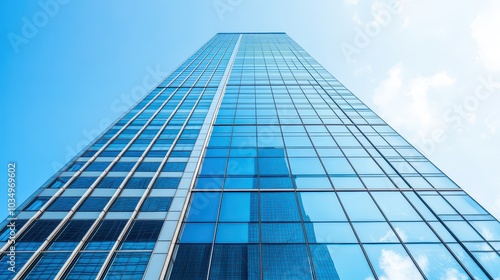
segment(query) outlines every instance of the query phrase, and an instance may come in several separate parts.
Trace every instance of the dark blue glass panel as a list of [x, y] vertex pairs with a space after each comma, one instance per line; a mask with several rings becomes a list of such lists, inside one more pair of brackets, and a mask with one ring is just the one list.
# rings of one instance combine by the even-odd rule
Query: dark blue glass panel
[[68, 188], [82, 188], [86, 189], [90, 187], [95, 181], [98, 178], [96, 177], [79, 177], [77, 178], [69, 184]]
[[141, 207], [140, 211], [147, 212], [155, 212], [168, 211], [172, 201], [172, 197], [148, 197], [144, 202], [142, 206]]
[[29, 272], [26, 277], [26, 279], [45, 279], [50, 280], [54, 279], [58, 272], [70, 255], [72, 253], [42, 253], [41, 257], [38, 260], [33, 268]]
[[95, 212], [95, 211], [99, 212], [102, 211], [110, 199], [110, 197], [88, 197], [82, 204], [77, 211]]
[[51, 197], [37, 197], [28, 205], [24, 208], [24, 211], [36, 211], [41, 209], [50, 198]]
[[158, 177], [152, 187], [154, 189], [176, 189], [178, 186], [180, 182], [180, 178], [174, 177]]
[[162, 169], [162, 172], [182, 172], [185, 170], [187, 163], [185, 162], [167, 162]]
[[91, 236], [86, 246], [85, 250], [110, 250], [118, 237], [122, 231], [128, 220], [105, 220], [101, 222], [101, 223]]
[[151, 178], [149, 177], [132, 177], [126, 183], [124, 188], [129, 189], [146, 189], [151, 180]]
[[111, 207], [109, 211], [114, 212], [130, 212], [134, 210], [136, 206], [140, 199], [139, 197], [118, 197], [115, 201]]
[[79, 280], [80, 279], [91, 280], [96, 279], [97, 275], [101, 268], [108, 254], [107, 252], [105, 253], [94, 252], [90, 253], [80, 253], [77, 257], [76, 262], [72, 266], [68, 274], [65, 279]]
[[153, 172], [157, 171], [158, 167], [159, 167], [161, 162], [142, 162], [138, 167], [136, 170], [136, 172]]
[[151, 250], [153, 249], [159, 234], [163, 225], [163, 220], [136, 220], [133, 224], [126, 236], [120, 248], [122, 250]]
[[274, 245], [262, 244], [262, 270], [264, 279], [313, 279], [306, 245]]
[[260, 195], [260, 213], [262, 221], [300, 221], [296, 198], [294, 192], [262, 192]]
[[69, 211], [75, 204], [80, 198], [78, 197], [59, 197], [53, 202], [51, 204], [47, 209], [47, 211]]
[[124, 179], [124, 177], [105, 177], [97, 184], [96, 188], [108, 188], [117, 189]]
[[103, 171], [109, 166], [111, 162], [97, 162], [95, 161], [90, 164], [90, 165], [85, 168], [85, 171]]
[[136, 163], [135, 161], [133, 162], [118, 162], [114, 164], [110, 171], [113, 172], [129, 172], [133, 167]]
[[258, 245], [238, 245], [215, 245], [210, 272], [210, 279], [260, 279], [260, 250]]
[[151, 253], [149, 252], [126, 252], [122, 253], [117, 253], [114, 257], [110, 267], [106, 273], [104, 279], [142, 279], [150, 257]]
[[173, 264], [172, 271], [168, 279], [206, 279], [207, 277], [208, 270], [210, 258], [211, 244], [181, 244], [177, 246]]

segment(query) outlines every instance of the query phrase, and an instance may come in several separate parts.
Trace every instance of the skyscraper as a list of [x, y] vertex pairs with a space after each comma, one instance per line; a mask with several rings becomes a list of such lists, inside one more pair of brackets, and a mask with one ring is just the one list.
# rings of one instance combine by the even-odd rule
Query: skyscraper
[[2, 279], [247, 279], [500, 279], [500, 223], [359, 100], [284, 33], [221, 33], [216, 35], [45, 184], [10, 217], [4, 222], [0, 234]]

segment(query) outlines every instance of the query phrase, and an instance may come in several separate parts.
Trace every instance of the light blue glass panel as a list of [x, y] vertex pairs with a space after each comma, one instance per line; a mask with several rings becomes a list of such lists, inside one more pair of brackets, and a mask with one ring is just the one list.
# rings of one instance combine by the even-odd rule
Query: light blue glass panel
[[365, 280], [370, 279], [374, 279], [373, 275], [361, 249], [358, 244], [326, 245], [317, 245], [311, 244], [310, 248], [317, 279], [361, 279]]
[[197, 192], [193, 194], [187, 216], [186, 221], [193, 222], [206, 222], [211, 221], [215, 222], [217, 216], [220, 199], [220, 192]]
[[352, 224], [359, 238], [362, 243], [399, 243], [399, 240], [394, 232], [386, 222], [356, 222]]
[[225, 179], [224, 188], [225, 189], [252, 189], [257, 188], [257, 178], [247, 177], [242, 178], [238, 177], [229, 177]]
[[421, 220], [417, 213], [400, 192], [370, 192], [386, 216], [389, 221], [417, 221]]
[[259, 229], [257, 223], [219, 223], [217, 229], [216, 239], [216, 243], [254, 243], [259, 242]]
[[478, 265], [471, 257], [460, 245], [456, 243], [451, 243], [453, 244], [446, 244], [448, 245], [450, 249], [456, 257], [475, 278], [476, 279], [488, 279], [488, 278], [484, 273], [480, 267]]
[[257, 174], [256, 165], [256, 159], [254, 158], [229, 158], [228, 162], [227, 171], [227, 175], [252, 175]]
[[[353, 221], [381, 221], [385, 220], [375, 204], [367, 192], [338, 192], [339, 196], [342, 203], [349, 217]], [[364, 207], [360, 207], [361, 204]]]
[[464, 221], [445, 221], [445, 225], [449, 228], [460, 241], [484, 241], [478, 233], [469, 225]]
[[312, 279], [312, 273], [306, 245], [298, 244], [297, 245], [293, 244], [278, 245], [264, 244], [262, 247], [262, 265], [263, 279], [299, 279], [303, 280]]
[[332, 182], [335, 189], [364, 189], [364, 186], [360, 180], [357, 176], [343, 177], [332, 176], [330, 178]]
[[436, 236], [428, 226], [423, 222], [393, 222], [392, 225], [402, 241], [405, 242], [440, 242]]
[[466, 195], [444, 195], [445, 199], [460, 213], [464, 215], [467, 214], [488, 214], [481, 206], [470, 197]]
[[219, 219], [220, 222], [244, 222], [257, 221], [258, 209], [258, 193], [240, 192], [225, 192], [223, 195], [220, 212]]
[[318, 158], [289, 158], [291, 169], [292, 174], [297, 175], [323, 175], [326, 173], [325, 172], [322, 165]]
[[327, 177], [315, 177], [299, 176], [294, 179], [297, 189], [332, 189], [332, 185]]
[[343, 175], [354, 174], [354, 171], [347, 160], [344, 158], [321, 158], [322, 161], [328, 174], [337, 175]]
[[212, 243], [214, 235], [215, 225], [214, 223], [185, 223], [184, 227], [181, 234], [180, 241], [182, 243]]
[[349, 223], [343, 223], [305, 223], [306, 232], [308, 237], [308, 242], [311, 243], [357, 243], [356, 237], [354, 236], [353, 232]]
[[358, 174], [370, 174], [374, 175], [383, 174], [383, 172], [373, 159], [369, 158], [350, 158], [349, 160]]
[[497, 221], [472, 221], [471, 223], [474, 228], [482, 235], [485, 240], [500, 240], [500, 223]]
[[408, 244], [407, 246], [410, 252], [428, 279], [468, 279], [468, 276], [464, 270], [446, 248], [441, 244]]
[[[424, 279], [412, 260], [401, 245], [397, 244], [365, 244], [364, 247], [373, 267], [374, 268], [379, 279]], [[440, 278], [431, 278], [435, 280]]]
[[300, 207], [304, 221], [347, 221], [346, 217], [334, 192], [299, 192], [298, 194]]

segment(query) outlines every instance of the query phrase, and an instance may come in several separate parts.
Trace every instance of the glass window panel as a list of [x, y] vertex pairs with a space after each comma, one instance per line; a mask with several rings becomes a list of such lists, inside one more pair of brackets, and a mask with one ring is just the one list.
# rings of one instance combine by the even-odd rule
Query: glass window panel
[[360, 180], [357, 176], [350, 176], [342, 177], [332, 176], [330, 178], [333, 184], [334, 188], [339, 189], [364, 189], [364, 187]]
[[[343, 205], [349, 217], [352, 221], [383, 221], [385, 220], [375, 204], [367, 192], [339, 192], [338, 194]], [[360, 207], [361, 204], [364, 207]]]
[[46, 279], [48, 280], [55, 279], [55, 277], [70, 255], [71, 253], [42, 253], [40, 258], [37, 261], [35, 265], [29, 272], [26, 277], [29, 279]]
[[352, 224], [361, 242], [366, 243], [399, 243], [399, 240], [394, 232], [386, 222], [356, 222]]
[[326, 176], [314, 177], [302, 176], [298, 176], [297, 178], [296, 176], [294, 181], [298, 189], [332, 189], [332, 186], [329, 180]]
[[227, 189], [256, 189], [257, 187], [257, 179], [255, 178], [250, 177], [236, 178], [227, 177], [225, 180], [224, 184], [224, 188]]
[[47, 211], [69, 211], [76, 203], [80, 198], [78, 197], [59, 197], [53, 202], [51, 204], [47, 209]]
[[260, 250], [259, 245], [250, 245], [242, 244], [238, 245], [234, 244], [229, 245], [223, 244], [215, 244], [210, 271], [210, 279], [260, 279]]
[[116, 240], [121, 233], [127, 222], [127, 220], [104, 220], [93, 233], [85, 248], [87, 250], [110, 250], [116, 241]]
[[454, 243], [452, 244], [447, 244], [456, 257], [475, 278], [476, 279], [486, 279], [488, 278], [484, 273], [480, 267], [478, 265], [470, 256], [459, 244]]
[[216, 243], [259, 243], [259, 227], [257, 223], [219, 223], [217, 228]]
[[288, 177], [261, 177], [259, 180], [261, 190], [262, 189], [292, 189], [294, 188], [292, 180], [292, 178]]
[[105, 177], [97, 184], [96, 188], [108, 188], [117, 189], [121, 183], [122, 183], [125, 178], [123, 177]]
[[355, 174], [354, 171], [347, 160], [344, 158], [323, 158], [321, 159], [325, 167], [328, 174], [337, 175], [344, 175]]
[[148, 263], [151, 253], [149, 252], [125, 252], [121, 253], [116, 253], [111, 264], [111, 265], [105, 275], [104, 279], [142, 279]]
[[326, 173], [325, 172], [322, 165], [318, 158], [289, 158], [292, 173], [295, 175], [323, 175]]
[[185, 223], [181, 235], [180, 239], [180, 243], [212, 243], [214, 235], [215, 225], [214, 223]]
[[463, 221], [445, 221], [445, 225], [449, 228], [460, 241], [484, 241], [481, 237], [467, 222]]
[[408, 244], [407, 247], [428, 279], [449, 279], [452, 277], [456, 279], [468, 279], [469, 277], [448, 250], [441, 244]]
[[222, 222], [243, 222], [258, 221], [258, 193], [242, 192], [225, 192], [223, 195], [220, 212], [219, 221]]
[[374, 279], [373, 275], [361, 249], [360, 249], [359, 245], [349, 245], [345, 244], [339, 245], [319, 245], [311, 244], [310, 248], [314, 266], [315, 272], [317, 279]]
[[211, 221], [215, 222], [217, 217], [218, 209], [219, 211], [220, 193], [218, 192], [197, 192], [193, 194], [189, 208], [189, 212], [187, 216], [186, 221], [193, 222], [206, 222]]
[[[401, 245], [397, 244], [385, 244], [381, 245], [375, 244], [366, 244], [364, 247], [369, 258], [379, 279], [424, 279], [412, 260]], [[433, 279], [440, 279], [438, 278], [430, 278]]]
[[140, 197], [118, 197], [108, 211], [113, 212], [129, 212], [134, 211], [135, 208], [140, 199]]
[[226, 162], [227, 162], [226, 158], [205, 158], [201, 169], [200, 175], [224, 175], [226, 168]]
[[96, 278], [104, 262], [108, 255], [108, 253], [103, 253], [94, 252], [90, 253], [80, 253], [77, 257], [76, 261], [70, 269], [71, 269], [65, 279], [73, 279], [71, 280], [86, 279], [91, 280]]
[[210, 260], [211, 250], [212, 245], [208, 244], [179, 244], [177, 248], [175, 256], [175, 261], [173, 264], [172, 271], [169, 278], [172, 279], [206, 279]]
[[294, 192], [260, 192], [260, 216], [262, 221], [300, 221], [300, 218], [297, 206], [297, 203]]
[[439, 242], [436, 236], [427, 225], [423, 222], [393, 222], [392, 224], [395, 230], [403, 242]]
[[305, 243], [303, 229], [301, 223], [261, 223], [262, 243]]
[[145, 212], [165, 212], [169, 210], [173, 197], [148, 197], [146, 199], [141, 207], [140, 211]]
[[88, 188], [94, 183], [97, 178], [98, 177], [79, 177], [70, 183], [70, 185], [66, 188], [82, 188], [86, 189]]
[[304, 221], [346, 221], [347, 219], [334, 192], [298, 192], [300, 207]]
[[87, 211], [89, 212], [94, 211], [98, 211], [98, 212], [102, 211], [110, 199], [110, 197], [88, 197], [82, 204], [79, 208], [78, 211]]
[[493, 240], [500, 240], [500, 223], [497, 221], [472, 221], [471, 223], [474, 228], [482, 235], [484, 239], [488, 241]]
[[289, 175], [289, 170], [288, 166], [287, 159], [283, 157], [284, 158], [260, 158], [258, 159], [259, 169], [259, 174], [262, 175]]
[[299, 244], [295, 245], [278, 245], [264, 244], [262, 247], [262, 270], [264, 279], [313, 279], [306, 245]]
[[488, 214], [482, 207], [469, 196], [465, 195], [444, 195], [445, 199], [460, 213], [464, 215], [467, 214]]
[[177, 189], [178, 186], [180, 182], [181, 178], [175, 177], [158, 177], [155, 181], [152, 187], [154, 189]]
[[421, 195], [424, 193], [420, 193], [421, 197], [435, 213], [439, 215], [448, 214], [457, 214], [455, 210], [441, 197], [436, 195], [428, 196], [430, 195]]
[[306, 231], [309, 243], [357, 243], [356, 237], [354, 236], [353, 232], [349, 223], [305, 223]]
[[365, 176], [361, 177], [361, 178], [366, 187], [366, 188], [371, 189], [390, 188], [395, 188], [394, 184], [386, 177], [363, 177]]
[[229, 158], [228, 162], [227, 171], [227, 175], [253, 175], [257, 174], [256, 165], [256, 159], [254, 158]]
[[400, 192], [371, 192], [373, 197], [386, 216], [389, 221], [417, 221], [421, 220], [421, 219], [413, 208], [403, 196]]
[[383, 174], [383, 172], [373, 159], [369, 158], [350, 158], [349, 160], [358, 174]]

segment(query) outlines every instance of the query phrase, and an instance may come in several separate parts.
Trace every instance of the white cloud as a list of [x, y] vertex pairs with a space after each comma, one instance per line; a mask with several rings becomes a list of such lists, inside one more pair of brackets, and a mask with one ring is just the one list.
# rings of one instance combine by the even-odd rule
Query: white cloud
[[381, 257], [379, 261], [379, 267], [383, 270], [384, 274], [378, 279], [385, 280], [401, 280], [399, 279], [411, 280], [422, 279], [422, 277], [410, 258], [407, 256], [403, 256], [391, 250], [381, 249]]
[[457, 269], [453, 268], [447, 270], [445, 275], [442, 278], [441, 276], [441, 280], [464, 280], [468, 279], [468, 277], [462, 273], [460, 273]]
[[447, 72], [443, 71], [439, 72], [427, 77], [419, 76], [409, 79], [404, 79], [403, 74], [403, 68], [400, 63], [388, 70], [388, 78], [381, 81], [378, 87], [376, 87], [373, 99], [374, 104], [378, 106], [383, 119], [396, 126], [403, 127], [411, 127], [418, 132], [418, 136], [422, 138], [427, 137], [432, 130], [438, 126], [437, 120], [441, 119], [441, 112], [433, 106], [435, 98], [429, 94], [434, 92], [437, 87], [440, 91], [444, 87], [450, 87], [455, 83], [455, 79], [450, 76]]
[[380, 242], [397, 242], [398, 240], [396, 236], [392, 230], [389, 230], [385, 235], [378, 240]]
[[344, 2], [346, 6], [354, 6], [358, 5], [358, 0], [345, 0]]
[[500, 38], [498, 35], [498, 30], [500, 30], [500, 17], [498, 16], [500, 13], [500, 3], [497, 1], [488, 1], [489, 5], [484, 11], [479, 13], [471, 25], [471, 36], [475, 39], [478, 49], [480, 59], [487, 70], [492, 71], [500, 70]]

